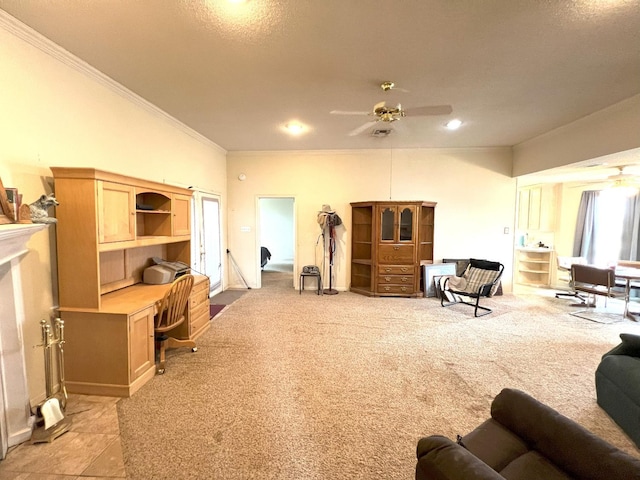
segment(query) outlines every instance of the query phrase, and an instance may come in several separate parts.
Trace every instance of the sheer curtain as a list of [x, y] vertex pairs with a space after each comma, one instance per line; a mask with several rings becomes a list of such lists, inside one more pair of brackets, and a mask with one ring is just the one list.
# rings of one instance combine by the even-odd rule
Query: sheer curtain
[[619, 195], [614, 191], [584, 191], [581, 197], [575, 230], [573, 256], [585, 257], [590, 264], [609, 264], [614, 263], [618, 260], [640, 260], [640, 195], [635, 195], [631, 197]]
[[596, 203], [600, 191], [583, 191], [579, 206], [574, 240], [573, 257], [586, 257], [588, 264], [594, 263], [595, 253], [595, 237], [597, 226]]
[[640, 260], [640, 243], [639, 239], [640, 233], [640, 195], [635, 195], [627, 199], [623, 224], [623, 229], [620, 254], [620, 260], [631, 260], [635, 261]]

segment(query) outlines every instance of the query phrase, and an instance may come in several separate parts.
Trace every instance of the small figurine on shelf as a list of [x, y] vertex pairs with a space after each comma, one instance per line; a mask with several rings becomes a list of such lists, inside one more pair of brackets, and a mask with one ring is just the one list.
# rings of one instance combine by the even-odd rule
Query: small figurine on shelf
[[31, 216], [31, 220], [35, 223], [43, 223], [48, 224], [57, 222], [56, 217], [50, 217], [48, 213], [48, 209], [59, 204], [55, 198], [54, 193], [47, 195], [43, 195], [36, 201], [29, 205]]

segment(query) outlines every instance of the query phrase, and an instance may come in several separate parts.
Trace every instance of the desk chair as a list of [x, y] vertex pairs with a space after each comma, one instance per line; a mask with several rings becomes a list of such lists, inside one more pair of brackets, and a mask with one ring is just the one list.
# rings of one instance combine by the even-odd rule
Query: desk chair
[[159, 347], [159, 365], [157, 369], [157, 374], [163, 374], [165, 370], [165, 352], [167, 348], [190, 347], [194, 353], [198, 348], [193, 340], [182, 340], [171, 337], [171, 331], [184, 322], [187, 316], [188, 300], [192, 290], [194, 282], [194, 275], [186, 274], [177, 278], [166, 293], [161, 301], [155, 319], [155, 325], [154, 330], [156, 343]]
[[611, 268], [602, 268], [589, 265], [572, 264], [571, 269], [572, 280], [574, 290], [578, 292], [583, 292], [587, 294], [586, 300], [583, 303], [575, 305], [582, 305], [588, 308], [572, 312], [571, 315], [590, 320], [592, 319], [579, 314], [587, 312], [589, 308], [594, 308], [596, 305], [596, 300], [597, 296], [605, 296], [605, 308], [606, 306], [606, 300], [610, 298], [618, 298], [622, 297], [622, 293], [618, 290], [614, 290], [616, 282], [615, 275], [615, 270]]
[[574, 264], [585, 265], [588, 263], [586, 258], [580, 257], [557, 256], [557, 270], [564, 275], [560, 279], [568, 283], [570, 290], [568, 291], [556, 292], [555, 298], [569, 297], [570, 298], [577, 298], [584, 303], [586, 297], [573, 289], [573, 280], [571, 276], [571, 266]]

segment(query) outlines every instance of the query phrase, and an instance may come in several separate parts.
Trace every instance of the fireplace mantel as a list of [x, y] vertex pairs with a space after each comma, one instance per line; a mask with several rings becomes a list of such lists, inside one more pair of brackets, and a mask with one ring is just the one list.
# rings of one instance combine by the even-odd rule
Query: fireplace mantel
[[45, 228], [45, 224], [35, 224], [12, 224], [0, 225], [0, 265], [7, 263], [13, 258], [17, 257], [27, 252], [27, 248], [26, 243], [34, 233]]
[[20, 258], [28, 252], [27, 243], [33, 234], [45, 228], [45, 224], [9, 224], [0, 226], [0, 368], [3, 374], [0, 380], [0, 460], [5, 457], [8, 448], [30, 439], [33, 421], [30, 409], [29, 394], [27, 384], [22, 326], [25, 322], [24, 303], [20, 274]]

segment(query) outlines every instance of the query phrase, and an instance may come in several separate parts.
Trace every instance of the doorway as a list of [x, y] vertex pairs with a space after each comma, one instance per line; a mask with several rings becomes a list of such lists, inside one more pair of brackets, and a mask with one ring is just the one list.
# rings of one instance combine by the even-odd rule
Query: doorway
[[268, 288], [272, 286], [286, 284], [295, 288], [293, 272], [295, 260], [295, 199], [291, 197], [259, 197], [258, 201], [259, 231], [258, 242], [260, 249], [258, 257], [259, 261], [260, 283], [261, 288]]

